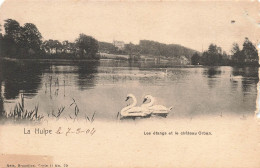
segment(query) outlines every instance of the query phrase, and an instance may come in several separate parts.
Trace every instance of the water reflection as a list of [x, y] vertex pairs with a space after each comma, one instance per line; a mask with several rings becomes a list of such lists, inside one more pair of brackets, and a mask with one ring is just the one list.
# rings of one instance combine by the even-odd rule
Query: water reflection
[[11, 62], [5, 61], [1, 63], [2, 71], [2, 76], [4, 84], [4, 97], [7, 99], [14, 99], [18, 97], [19, 93], [23, 92], [26, 96], [31, 97], [36, 94], [38, 90], [41, 85], [41, 81], [42, 77], [41, 75], [43, 70], [47, 65], [34, 62], [29, 62], [25, 63], [21, 62], [17, 63], [18, 62]]
[[222, 113], [226, 112], [238, 114], [241, 113], [249, 113], [254, 111], [257, 93], [258, 73], [258, 68], [246, 67], [242, 68], [232, 67], [178, 67], [174, 66], [165, 68], [166, 64], [161, 66], [153, 62], [104, 61], [97, 62], [85, 61], [80, 63], [76, 62], [50, 63], [22, 62], [9, 62], [1, 63], [0, 67], [0, 82], [2, 90], [0, 90], [0, 111], [8, 111], [15, 106], [14, 101], [7, 101], [11, 99], [19, 100], [19, 93], [25, 93], [28, 107], [40, 103], [39, 110], [49, 113], [53, 110], [57, 110], [61, 106], [65, 106], [71, 103], [73, 97], [76, 100], [81, 111], [90, 114], [96, 111], [96, 115], [100, 118], [114, 118], [117, 112], [125, 106], [124, 97], [129, 93], [134, 93], [138, 98], [138, 104], [141, 104], [142, 97], [146, 94], [150, 94], [158, 98], [158, 103], [168, 106], [174, 105], [174, 115], [168, 115], [176, 117], [191, 116]]
[[153, 61], [131, 61], [113, 60], [104, 60], [100, 62], [100, 66], [104, 67], [127, 67], [131, 69], [132, 67], [145, 68], [165, 68], [178, 67], [182, 67], [184, 66], [177, 65], [172, 62], [160, 62], [160, 63]]
[[95, 79], [97, 75], [98, 71], [99, 62], [94, 61], [92, 62], [79, 63], [76, 65], [78, 68], [77, 74], [78, 72], [78, 77], [77, 84], [80, 90], [82, 90], [89, 89], [94, 87], [96, 83], [96, 79]]
[[221, 70], [219, 68], [221, 67], [207, 67], [209, 68], [205, 68], [204, 72], [204, 76], [205, 75], [209, 78], [214, 78], [220, 75], [221, 75]]
[[209, 68], [205, 68], [204, 73], [203, 71], [204, 76], [207, 76], [207, 80], [209, 88], [211, 88], [211, 89], [215, 87], [216, 87], [217, 83], [218, 80], [214, 78], [216, 78], [220, 76], [222, 72], [221, 73], [220, 67], [207, 67]]
[[241, 87], [244, 94], [245, 95], [252, 93], [252, 91], [255, 91], [257, 84], [259, 80], [258, 73], [259, 69], [256, 67], [233, 67], [232, 71], [231, 80], [233, 85], [238, 85], [238, 81], [241, 81], [242, 87]]

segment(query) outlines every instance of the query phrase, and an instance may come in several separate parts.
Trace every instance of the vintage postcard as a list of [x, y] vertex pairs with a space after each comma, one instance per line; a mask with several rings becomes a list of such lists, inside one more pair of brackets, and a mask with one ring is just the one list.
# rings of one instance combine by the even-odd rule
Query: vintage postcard
[[80, 0], [6, 0], [1, 4], [0, 11], [0, 168], [83, 168], [120, 167], [205, 168], [260, 168], [260, 146], [259, 69], [260, 25], [260, 2], [255, 0], [231, 1], [94, 1]]

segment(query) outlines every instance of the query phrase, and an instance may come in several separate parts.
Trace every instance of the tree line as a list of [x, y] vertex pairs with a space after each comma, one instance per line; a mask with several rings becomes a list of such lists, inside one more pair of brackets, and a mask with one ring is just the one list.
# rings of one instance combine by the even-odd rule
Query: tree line
[[52, 39], [46, 40], [44, 41], [42, 36], [36, 25], [32, 23], [25, 23], [24, 25], [20, 25], [16, 20], [10, 19], [6, 19], [4, 25], [5, 34], [1, 34], [2, 30], [0, 28], [0, 57], [19, 58], [44, 58], [83, 59], [100, 59], [98, 52], [102, 52], [114, 54], [124, 54], [137, 59], [142, 55], [150, 56], [154, 57], [177, 58], [184, 56], [189, 59], [193, 65], [258, 65], [258, 53], [254, 44], [246, 37], [241, 50], [237, 43], [233, 44], [230, 56], [218, 46], [214, 44], [210, 44], [207, 50], [201, 53], [197, 52], [194, 50], [175, 44], [165, 44], [154, 41], [146, 40], [140, 40], [139, 44], [134, 44], [130, 43], [125, 45], [124, 49], [120, 50], [111, 43], [103, 42], [99, 42], [93, 37], [84, 34], [80, 34], [73, 43], [66, 40], [62, 42]]
[[259, 59], [258, 52], [255, 45], [246, 37], [243, 44], [242, 51], [240, 48], [238, 44], [234, 43], [231, 50], [231, 54], [229, 55], [219, 47], [218, 46], [214, 44], [210, 44], [208, 48], [209, 49], [205, 51], [201, 54], [195, 52], [191, 58], [191, 63], [194, 65], [207, 65], [211, 66], [228, 65], [257, 65], [258, 67], [259, 63], [258, 64]]
[[154, 55], [163, 56], [167, 58], [175, 57], [179, 57], [184, 56], [188, 58], [189, 58], [197, 51], [175, 44], [166, 44], [153, 41], [147, 40], [140, 40], [140, 41], [139, 45], [142, 50], [142, 54], [150, 55]]
[[83, 34], [79, 34], [78, 38], [73, 42], [66, 41], [60, 42], [61, 41], [51, 39], [44, 41], [42, 36], [35, 24], [29, 23], [25, 23], [22, 27], [16, 20], [10, 19], [6, 19], [4, 25], [5, 34], [0, 34], [0, 57], [19, 58], [66, 58], [95, 59], [99, 59], [97, 54], [98, 50], [98, 41], [94, 38], [90, 36]]
[[141, 40], [140, 39], [139, 44], [128, 43], [130, 44], [125, 44], [124, 50], [120, 50], [111, 43], [103, 42], [99, 42], [99, 48], [100, 52], [103, 52], [113, 54], [118, 54], [133, 55], [137, 56], [144, 55], [155, 57], [175, 58], [177, 58], [183, 56], [190, 58], [196, 51], [180, 45], [174, 44], [168, 44], [160, 43], [155, 41], [147, 40]]

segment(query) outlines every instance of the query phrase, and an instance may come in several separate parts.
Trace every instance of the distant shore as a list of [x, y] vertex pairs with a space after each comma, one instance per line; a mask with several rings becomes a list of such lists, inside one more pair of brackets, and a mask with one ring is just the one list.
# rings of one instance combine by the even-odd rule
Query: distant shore
[[3, 57], [1, 58], [0, 59], [2, 59], [3, 60], [16, 62], [19, 61], [33, 61], [48, 62], [96, 62], [100, 60], [88, 59], [49, 59], [37, 58], [33, 59], [31, 58], [27, 59], [29, 58], [25, 59], [21, 59], [13, 58]]
[[[121, 61], [123, 62], [130, 61], [132, 60], [126, 59], [120, 59], [106, 58], [102, 58], [98, 60], [92, 59], [61, 59], [53, 58], [55, 59], [45, 58], [47, 59], [41, 58], [21, 58], [23, 59], [4, 57], [0, 57], [0, 62], [1, 60], [13, 62], [28, 61], [36, 61], [40, 63], [45, 63], [43, 62], [50, 63], [75, 63], [90, 62], [109, 61]], [[248, 64], [242, 65], [216, 65], [212, 66], [208, 65], [200, 65], [182, 64], [174, 64], [174, 63], [170, 66], [175, 67], [216, 67], [221, 66], [240, 67], [259, 67], [260, 65], [252, 65]], [[151, 60], [139, 60], [137, 61], [133, 61], [137, 63], [140, 62], [155, 62]], [[167, 63], [164, 61], [160, 62], [158, 62], [158, 64], [163, 63], [161, 64]], [[171, 60], [166, 61], [171, 64]]]
[[[123, 59], [107, 58], [102, 58], [98, 60], [90, 59], [59, 59], [55, 58], [53, 59], [33, 58], [24, 58], [20, 59], [16, 58], [0, 57], [0, 60], [8, 61], [12, 62], [29, 61], [36, 61], [40, 63], [46, 62], [55, 63], [72, 63], [89, 62], [94, 62], [107, 61], [126, 62], [130, 61], [131, 63], [131, 60], [127, 59]], [[173, 62], [172, 66], [181, 67], [201, 67], [204, 65], [199, 65], [181, 64], [174, 64]], [[137, 61], [132, 61], [138, 63], [143, 62], [155, 62], [152, 60], [135, 60]], [[158, 64], [171, 63], [171, 60], [170, 60], [166, 62], [164, 61], [155, 63]]]

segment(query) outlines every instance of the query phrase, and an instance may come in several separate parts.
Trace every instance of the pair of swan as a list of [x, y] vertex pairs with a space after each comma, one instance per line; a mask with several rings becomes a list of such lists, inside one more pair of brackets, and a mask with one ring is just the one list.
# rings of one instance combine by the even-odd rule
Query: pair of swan
[[[120, 111], [121, 118], [130, 117], [134, 117], [132, 118], [139, 117], [148, 117], [152, 115], [152, 114], [155, 115], [165, 116], [166, 117], [169, 112], [172, 108], [173, 107], [167, 108], [165, 106], [159, 105], [154, 105], [154, 98], [150, 95], [146, 95], [144, 99], [143, 103], [145, 103], [140, 106], [136, 106], [137, 102], [136, 97], [132, 94], [128, 94], [126, 100], [131, 99], [133, 100], [132, 104], [124, 108]], [[151, 101], [148, 103], [146, 103], [145, 102], [149, 100]]]

